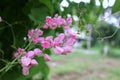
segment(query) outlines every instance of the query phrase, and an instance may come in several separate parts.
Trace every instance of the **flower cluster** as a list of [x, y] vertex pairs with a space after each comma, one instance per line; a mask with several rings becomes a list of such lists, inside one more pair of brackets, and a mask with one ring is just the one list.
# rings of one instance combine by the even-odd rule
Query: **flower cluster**
[[53, 47], [55, 48], [53, 48], [55, 53], [58, 54], [62, 54], [66, 55], [68, 53], [72, 52], [72, 46], [76, 41], [76, 34], [72, 32], [69, 30], [68, 30], [66, 34], [60, 33], [62, 34], [57, 35], [59, 36], [55, 38], [53, 42]]
[[[42, 51], [40, 49], [36, 48], [32, 51], [32, 50], [27, 52], [23, 49], [22, 48], [18, 48], [17, 52], [15, 54], [14, 52], [14, 57], [17, 57], [21, 54], [22, 57], [19, 59], [19, 62], [22, 66], [22, 72], [24, 75], [28, 75], [29, 73], [29, 69], [33, 66], [37, 66], [38, 64], [38, 63], [34, 58], [36, 55], [38, 55], [36, 56], [42, 55]], [[46, 54], [44, 54], [44, 58], [46, 61], [50, 61], [51, 58]]]
[[[16, 53], [14, 53], [14, 57], [17, 57], [21, 54], [22, 57], [19, 59], [19, 63], [22, 65], [22, 72], [24, 75], [28, 75], [29, 73], [29, 69], [33, 66], [37, 66], [38, 64], [38, 63], [34, 58], [36, 55], [38, 55], [36, 56], [42, 55], [42, 51], [40, 49], [36, 48], [32, 51], [30, 51], [26, 52], [24, 49], [20, 48], [19, 47]], [[51, 58], [48, 56], [50, 55], [44, 54], [44, 58], [46, 61], [50, 61]]]
[[65, 19], [60, 16], [56, 15], [54, 16], [56, 17], [52, 18], [48, 16], [46, 18], [46, 22], [43, 27], [45, 29], [49, 28], [52, 29], [56, 29], [57, 27], [61, 27], [66, 31], [63, 33], [61, 33], [55, 36], [58, 36], [56, 37], [51, 36], [43, 37], [43, 33], [44, 34], [42, 30], [37, 28], [36, 29], [32, 29], [28, 31], [28, 40], [30, 44], [32, 42], [35, 46], [36, 44], [41, 46], [41, 49], [37, 48], [34, 49], [29, 51], [25, 51], [24, 49], [20, 48], [18, 48], [17, 52], [14, 53], [14, 57], [18, 57], [21, 53], [21, 56], [19, 60], [20, 65], [21, 63], [23, 73], [24, 75], [28, 75], [29, 73], [29, 69], [33, 66], [37, 66], [38, 64], [39, 63], [35, 60], [35, 56], [43, 56], [46, 61], [50, 61], [51, 60], [50, 56], [46, 53], [44, 53], [44, 50], [52, 48], [55, 54], [58, 54], [65, 55], [71, 52], [72, 52], [72, 46], [76, 41], [76, 34], [69, 29], [69, 25], [70, 26], [72, 22], [72, 18], [68, 17], [70, 18]]
[[48, 28], [52, 29], [56, 29], [56, 28], [61, 26], [62, 27], [65, 29], [68, 29], [72, 22], [72, 18], [70, 17], [69, 17], [66, 19], [65, 19], [60, 16], [57, 15], [57, 14], [53, 17], [55, 18], [52, 18], [49, 16], [46, 17], [46, 22], [43, 26], [44, 29], [48, 29]]
[[40, 36], [44, 35], [43, 34], [43, 31], [39, 29], [35, 28], [37, 29], [32, 29], [28, 31], [28, 37], [29, 41], [31, 41], [35, 44], [37, 44], [39, 42], [40, 38]]
[[[37, 33], [36, 32], [34, 36], [34, 33], [30, 35], [28, 35], [29, 39], [31, 39], [34, 44], [36, 44], [36, 43], [42, 46], [44, 50], [45, 49], [48, 49], [52, 47], [53, 47], [54, 52], [57, 54], [66, 54], [72, 52], [72, 46], [76, 41], [76, 34], [72, 32], [72, 31], [68, 29], [67, 31], [66, 29], [66, 33], [60, 33], [57, 37], [53, 39], [53, 36], [43, 37], [41, 37], [41, 35], [41, 33]], [[28, 34], [33, 31], [36, 31], [36, 28], [35, 30], [33, 29], [31, 30], [30, 31], [29, 29]], [[42, 32], [39, 28], [38, 30], [37, 28], [38, 32]], [[38, 34], [39, 34], [40, 34], [39, 36]], [[32, 39], [33, 37], [33, 41]]]

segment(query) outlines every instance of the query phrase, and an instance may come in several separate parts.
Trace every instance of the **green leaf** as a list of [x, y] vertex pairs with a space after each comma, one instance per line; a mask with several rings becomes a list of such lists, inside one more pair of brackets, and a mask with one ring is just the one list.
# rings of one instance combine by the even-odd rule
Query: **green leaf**
[[112, 8], [112, 13], [114, 13], [120, 11], [120, 0], [116, 0], [114, 6]]
[[47, 10], [46, 8], [32, 8], [31, 11], [30, 15], [29, 13], [29, 17], [33, 22], [34, 20], [35, 24], [43, 24], [46, 16], [48, 15]]
[[53, 8], [52, 4], [50, 0], [39, 0], [39, 1], [48, 7], [51, 14], [52, 16], [53, 14]]

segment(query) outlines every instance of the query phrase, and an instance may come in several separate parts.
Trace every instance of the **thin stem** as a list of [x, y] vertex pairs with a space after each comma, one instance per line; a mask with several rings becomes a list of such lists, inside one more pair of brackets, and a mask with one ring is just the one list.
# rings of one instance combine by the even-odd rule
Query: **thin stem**
[[104, 40], [110, 38], [111, 38], [117, 33], [118, 29], [116, 29], [114, 33], [112, 35], [101, 38], [98, 39]]
[[7, 63], [9, 62], [3, 59], [0, 59], [2, 61], [6, 63]]
[[9, 27], [10, 25], [10, 28], [12, 33], [13, 39], [13, 44], [14, 46], [16, 42], [15, 38], [15, 36], [12, 26], [13, 25], [7, 22], [7, 21], [3, 20], [3, 22], [5, 22]]

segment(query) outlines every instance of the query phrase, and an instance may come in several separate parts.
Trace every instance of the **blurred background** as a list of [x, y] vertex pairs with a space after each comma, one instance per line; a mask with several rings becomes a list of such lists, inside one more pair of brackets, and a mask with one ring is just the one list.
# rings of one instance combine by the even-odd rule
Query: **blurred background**
[[[45, 17], [49, 15], [53, 17], [56, 13], [60, 15], [65, 18], [68, 17], [72, 17], [73, 21], [73, 25], [71, 26], [71, 30], [75, 32], [77, 35], [77, 41], [75, 45], [74, 46], [73, 52], [67, 55], [54, 55], [56, 54], [51, 55], [52, 59], [53, 60], [47, 63], [48, 64], [50, 68], [50, 72], [45, 70], [43, 72], [46, 76], [49, 72], [49, 79], [47, 80], [120, 80], [120, 0], [12, 0], [14, 1], [6, 0], [0, 0], [0, 16], [5, 20], [11, 23], [13, 27], [13, 29], [18, 36], [16, 36], [16, 41], [17, 42], [13, 43], [8, 40], [13, 40], [11, 34], [8, 33], [12, 32], [8, 29], [8, 25], [7, 27], [0, 27], [0, 36], [3, 36], [3, 38], [0, 38], [0, 51], [2, 52], [1, 48], [5, 51], [7, 55], [4, 57], [7, 59], [12, 60], [12, 54], [8, 54], [14, 50], [14, 46], [18, 47], [23, 45], [23, 36], [24, 38], [28, 29], [33, 28], [40, 25], [40, 26], [44, 24]], [[42, 74], [37, 74], [31, 79], [36, 80], [43, 80], [39, 79], [41, 75]], [[6, 24], [2, 23], [0, 25], [2, 26], [6, 26]], [[28, 79], [26, 80], [32, 80], [30, 79], [32, 78]], [[12, 48], [11, 44], [13, 44]]]
[[119, 13], [120, 7], [117, 6], [117, 3], [120, 3], [120, 1], [116, 0], [116, 2], [115, 4], [115, 0], [62, 0], [60, 4], [60, 9], [62, 14], [66, 14], [67, 16], [71, 16], [73, 19], [74, 20], [73, 25], [71, 29], [77, 34], [77, 42], [74, 46], [74, 51], [68, 55], [64, 56], [65, 55], [60, 56], [52, 55], [53, 60], [49, 64], [51, 67], [50, 80], [119, 80], [120, 78], [120, 52], [120, 11]]

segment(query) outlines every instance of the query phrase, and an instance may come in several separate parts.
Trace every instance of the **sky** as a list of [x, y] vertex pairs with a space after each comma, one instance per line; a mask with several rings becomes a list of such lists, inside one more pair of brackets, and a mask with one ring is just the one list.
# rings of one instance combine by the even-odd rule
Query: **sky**
[[[103, 0], [103, 2], [102, 6], [105, 8], [113, 6], [115, 2], [115, 0]], [[68, 0], [63, 0], [60, 5], [64, 7], [68, 7], [69, 5], [70, 4], [66, 1]], [[70, 0], [72, 3], [72, 1], [78, 3], [82, 2], [89, 3], [91, 1], [89, 0]], [[96, 4], [96, 6], [100, 6], [100, 4], [99, 0], [95, 0]]]

